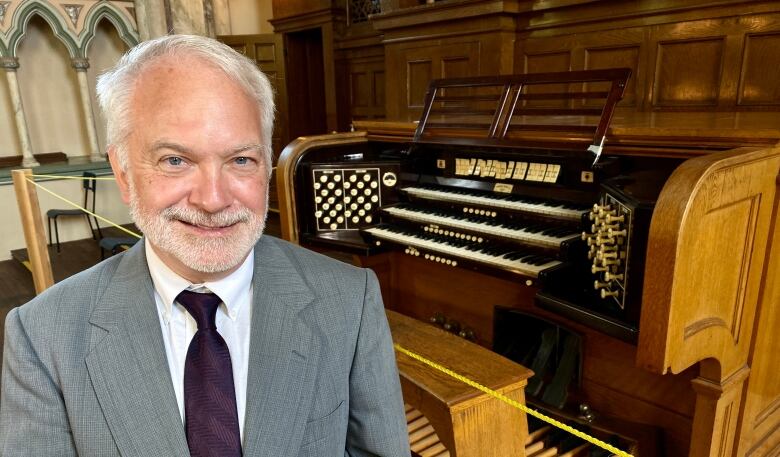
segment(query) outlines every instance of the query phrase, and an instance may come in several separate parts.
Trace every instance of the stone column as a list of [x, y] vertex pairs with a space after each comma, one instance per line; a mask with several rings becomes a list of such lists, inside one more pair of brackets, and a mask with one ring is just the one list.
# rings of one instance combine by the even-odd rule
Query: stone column
[[86, 124], [90, 147], [90, 160], [94, 162], [106, 160], [101, 153], [99, 148], [92, 106], [87, 76], [87, 70], [90, 66], [87, 58], [76, 58], [72, 60], [72, 65], [77, 73], [83, 112]]
[[13, 108], [15, 115], [15, 121], [17, 129], [18, 137], [22, 150], [22, 166], [26, 168], [36, 167], [40, 165], [34, 157], [32, 152], [28, 130], [23, 108], [21, 94], [16, 73], [16, 71], [19, 67], [18, 59], [13, 57], [7, 57], [5, 58], [0, 58], [0, 66], [5, 69], [7, 79]]

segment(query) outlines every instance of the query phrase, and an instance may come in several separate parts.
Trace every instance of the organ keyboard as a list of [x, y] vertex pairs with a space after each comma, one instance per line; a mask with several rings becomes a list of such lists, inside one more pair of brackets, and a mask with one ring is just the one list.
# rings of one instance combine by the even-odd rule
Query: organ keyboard
[[[494, 215], [497, 210], [507, 210], [575, 221], [579, 221], [588, 208], [582, 205], [573, 204], [569, 202], [557, 202], [536, 198], [515, 196], [510, 194], [505, 195], [492, 193], [486, 193], [461, 189], [438, 188], [434, 186], [421, 187], [411, 186], [400, 189], [401, 191], [413, 197], [421, 198], [436, 201], [450, 202], [463, 205], [477, 205], [484, 208], [475, 210], [481, 215], [487, 211]], [[475, 212], [474, 208], [463, 207], [467, 210], [471, 208], [470, 214]]]
[[545, 224], [498, 222], [470, 215], [466, 210], [463, 215], [431, 210], [425, 207], [407, 205], [405, 206], [395, 206], [383, 208], [383, 212], [393, 217], [425, 224], [424, 231], [445, 232], [452, 232], [445, 229], [434, 229], [433, 225], [447, 227], [472, 233], [468, 234], [456, 232], [457, 238], [464, 239], [470, 242], [475, 236], [477, 240], [481, 239], [480, 234], [492, 236], [509, 241], [515, 241], [532, 245], [560, 250], [563, 244], [571, 242], [581, 237], [579, 232], [568, 227]]
[[391, 226], [381, 225], [365, 229], [364, 232], [378, 239], [375, 243], [380, 244], [380, 240], [385, 240], [405, 246], [416, 248], [411, 254], [416, 256], [420, 256], [418, 249], [425, 251], [430, 251], [430, 253], [423, 252], [423, 258], [450, 265], [454, 267], [458, 266], [458, 259], [473, 262], [477, 264], [500, 269], [521, 275], [536, 278], [540, 271], [557, 266], [562, 263], [546, 256], [537, 254], [530, 251], [506, 251], [488, 243], [471, 242], [452, 238], [445, 235], [439, 235], [414, 232]]

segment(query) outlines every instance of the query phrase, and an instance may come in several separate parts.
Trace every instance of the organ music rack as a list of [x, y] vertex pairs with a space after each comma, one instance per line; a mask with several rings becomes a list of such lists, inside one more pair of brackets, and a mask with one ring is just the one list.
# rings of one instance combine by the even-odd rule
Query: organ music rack
[[[595, 143], [578, 118], [592, 112], [552, 118], [553, 132], [546, 134], [533, 127], [510, 129], [512, 145], [501, 147], [495, 137], [480, 145], [474, 130], [453, 125], [426, 129], [403, 123], [356, 123], [360, 132], [302, 138], [288, 145], [280, 159], [278, 178], [284, 237], [304, 245], [354, 254], [353, 260], [378, 272], [387, 308], [426, 321], [439, 314], [439, 321], [492, 349], [496, 339], [494, 321], [502, 307], [538, 316], [583, 336], [579, 379], [571, 386], [570, 403], [587, 402], [599, 417], [653, 425], [664, 432], [660, 445], [665, 455], [773, 455], [780, 443], [780, 388], [771, 376], [780, 351], [771, 334], [780, 321], [776, 181], [780, 167], [778, 116], [772, 113], [622, 113], [618, 109], [606, 134], [603, 155], [592, 187], [581, 179], [573, 185], [515, 182], [512, 191], [540, 190], [574, 206], [597, 203], [603, 208], [614, 195], [634, 197], [645, 218], [636, 219], [642, 242], [630, 245], [640, 262], [632, 268], [634, 282], [627, 284], [634, 308], [623, 316], [593, 307], [593, 296], [580, 305], [570, 299], [587, 295], [581, 287], [595, 279], [576, 279], [589, 265], [588, 250], [553, 256], [571, 271], [556, 267], [537, 277], [478, 266], [439, 254], [424, 260], [424, 246], [409, 245], [400, 250], [375, 249], [377, 239], [361, 235], [379, 222], [397, 222], [382, 213], [419, 210], [419, 205], [401, 193], [383, 195], [382, 204], [372, 208], [372, 222], [358, 219], [353, 230], [312, 230], [318, 209], [310, 178], [315, 170], [366, 175], [372, 167], [381, 191], [387, 171], [395, 177], [387, 182], [435, 184], [473, 185], [464, 193], [483, 198], [503, 182], [481, 174], [456, 175], [459, 159], [491, 160], [558, 165], [581, 176], [593, 159], [584, 149]], [[589, 92], [578, 74], [563, 78], [551, 93]], [[474, 232], [443, 226], [440, 220], [424, 224], [432, 230], [473, 237]], [[550, 97], [542, 89], [524, 105], [535, 116], [547, 108], [532, 105]], [[580, 110], [591, 102], [568, 95], [567, 107]], [[451, 217], [451, 209], [438, 205], [434, 216]], [[611, 224], [596, 208], [593, 222]], [[585, 227], [585, 241], [600, 234]], [[446, 110], [438, 114], [443, 121], [454, 115]], [[657, 195], [642, 196], [652, 184]], [[487, 121], [488, 132], [502, 130]], [[513, 125], [504, 118], [494, 125]], [[477, 212], [488, 205], [470, 205]]]

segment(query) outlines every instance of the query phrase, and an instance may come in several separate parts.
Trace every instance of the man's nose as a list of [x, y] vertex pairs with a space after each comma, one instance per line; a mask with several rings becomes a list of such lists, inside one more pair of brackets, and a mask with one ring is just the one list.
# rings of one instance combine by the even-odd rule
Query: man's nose
[[231, 205], [232, 198], [229, 186], [229, 177], [217, 166], [202, 166], [199, 170], [190, 197], [190, 203], [194, 206], [211, 213], [217, 212]]

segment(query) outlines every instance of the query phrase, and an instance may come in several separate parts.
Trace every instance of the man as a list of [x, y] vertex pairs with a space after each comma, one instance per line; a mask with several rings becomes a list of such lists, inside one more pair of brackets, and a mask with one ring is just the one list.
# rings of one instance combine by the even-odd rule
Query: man
[[251, 62], [220, 43], [198, 36], [169, 36], [140, 44], [98, 81], [98, 95], [107, 119], [109, 156], [123, 198], [145, 236], [134, 248], [52, 287], [31, 302], [10, 312], [6, 324], [0, 408], [0, 446], [2, 456], [274, 456], [409, 456], [400, 387], [390, 336], [374, 274], [333, 261], [262, 234], [266, 212], [268, 183], [271, 174], [270, 145], [273, 117], [272, 88]]

